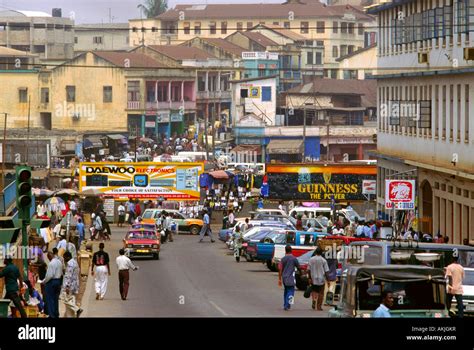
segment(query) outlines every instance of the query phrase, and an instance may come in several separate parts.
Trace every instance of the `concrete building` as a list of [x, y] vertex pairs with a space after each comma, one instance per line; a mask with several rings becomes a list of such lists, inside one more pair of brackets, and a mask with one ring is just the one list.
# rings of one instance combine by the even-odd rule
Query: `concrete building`
[[99, 50], [103, 51], [124, 50], [129, 50], [129, 36], [128, 23], [106, 23], [108, 24], [99, 23], [97, 24], [84, 24], [76, 25], [75, 29], [74, 46], [74, 51], [77, 53]]
[[[188, 120], [188, 124], [194, 124], [201, 123], [203, 129], [205, 121], [214, 121], [221, 125], [223, 131], [232, 126], [232, 115], [230, 112], [232, 98], [231, 93], [230, 81], [240, 75], [240, 65], [234, 65], [233, 59], [221, 59], [212, 55], [205, 51], [195, 47], [183, 46], [164, 45], [160, 46], [143, 46], [132, 51], [135, 52], [141, 52], [146, 54], [158, 61], [163, 62], [173, 67], [192, 70], [195, 72], [195, 81], [193, 85], [193, 98], [190, 102], [194, 102], [194, 113], [192, 120]], [[189, 108], [185, 106], [185, 110], [189, 112]]]
[[362, 80], [370, 77], [376, 74], [377, 64], [377, 51], [376, 44], [375, 44], [356, 51], [351, 54], [340, 57], [335, 61], [339, 62], [340, 66], [338, 70], [334, 69], [328, 71], [331, 78], [340, 79], [357, 79]]
[[282, 94], [277, 110], [281, 123], [274, 127], [267, 127], [265, 133], [267, 137], [298, 138], [304, 145], [305, 161], [316, 161], [323, 160], [340, 162], [345, 161], [369, 159], [369, 152], [375, 150], [376, 118], [376, 81], [364, 80], [345, 80], [314, 78], [311, 81], [296, 87]]
[[74, 21], [68, 18], [63, 18], [60, 9], [54, 9], [53, 16], [43, 12], [33, 11], [0, 10], [0, 46], [4, 46], [38, 55], [39, 59], [58, 60], [65, 60], [73, 58], [74, 44]]
[[[327, 6], [316, 0], [291, 0], [280, 4], [226, 4], [178, 5], [154, 19], [142, 20], [130, 20], [130, 46], [138, 46], [144, 43], [148, 45], [167, 44], [178, 44], [196, 37], [209, 38], [224, 38], [236, 32], [249, 30], [259, 24], [269, 25], [287, 29], [302, 36], [307, 40], [322, 41], [326, 52], [324, 64], [338, 67], [335, 59], [364, 47], [366, 32], [373, 32], [376, 25], [373, 17], [364, 13], [362, 8], [346, 5]], [[333, 47], [337, 47], [338, 53], [337, 57], [326, 54], [332, 52]], [[252, 49], [248, 51], [259, 51]]]
[[[417, 189], [419, 221], [411, 223], [424, 232], [447, 234], [450, 243], [463, 243], [464, 239], [474, 240], [474, 71], [472, 64], [474, 57], [474, 42], [472, 17], [474, 13], [474, 1], [438, 2], [409, 0], [386, 3], [372, 8], [373, 13], [378, 14], [380, 39], [378, 43], [378, 103], [379, 109], [377, 146], [378, 162], [378, 208], [380, 216], [387, 218], [393, 213], [385, 208], [384, 180], [402, 178], [416, 179]], [[398, 20], [400, 12], [404, 14], [403, 21]]]

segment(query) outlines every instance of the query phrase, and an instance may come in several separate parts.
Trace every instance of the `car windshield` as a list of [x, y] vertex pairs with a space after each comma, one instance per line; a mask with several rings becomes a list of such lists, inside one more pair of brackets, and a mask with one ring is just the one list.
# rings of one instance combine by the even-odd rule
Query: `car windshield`
[[260, 240], [268, 236], [273, 230], [268, 228], [266, 228], [246, 237], [249, 240]]
[[312, 250], [302, 255], [297, 258], [300, 263], [308, 263], [310, 259], [313, 255], [315, 250]]
[[149, 230], [154, 230], [155, 228], [155, 226], [154, 225], [140, 224], [133, 224], [132, 227], [132, 229], [138, 229], [143, 228]]
[[[430, 281], [417, 281], [415, 282], [384, 282], [384, 290], [388, 290], [392, 291], [394, 302], [391, 311], [400, 310], [441, 310], [445, 308], [444, 301], [445, 294], [443, 284]], [[376, 280], [373, 283], [371, 279], [367, 281], [357, 283], [358, 294], [358, 309], [363, 310], [374, 310], [379, 307], [381, 299], [381, 288], [380, 281]]]
[[139, 240], [144, 239], [155, 240], [158, 238], [157, 237], [154, 232], [148, 231], [136, 231], [134, 232], [129, 232], [127, 238], [131, 240]]
[[465, 277], [463, 281], [463, 285], [465, 285], [474, 286], [474, 270], [465, 270]]
[[143, 217], [141, 218], [148, 219], [152, 218], [153, 212], [148, 210], [145, 210], [145, 211], [142, 216]]

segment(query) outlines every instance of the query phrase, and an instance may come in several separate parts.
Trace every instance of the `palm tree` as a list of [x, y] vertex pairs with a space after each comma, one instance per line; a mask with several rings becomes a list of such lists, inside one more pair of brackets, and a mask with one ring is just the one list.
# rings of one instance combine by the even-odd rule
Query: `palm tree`
[[168, 7], [167, 0], [145, 0], [145, 4], [140, 4], [136, 7], [140, 9], [141, 9], [148, 19], [149, 18], [153, 18], [167, 11]]

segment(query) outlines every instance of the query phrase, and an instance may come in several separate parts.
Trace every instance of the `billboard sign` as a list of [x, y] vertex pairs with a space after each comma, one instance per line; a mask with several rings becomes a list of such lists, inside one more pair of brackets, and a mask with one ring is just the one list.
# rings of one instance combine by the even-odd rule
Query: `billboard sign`
[[409, 210], [415, 210], [415, 180], [385, 180], [385, 209]]
[[169, 163], [149, 162], [129, 163], [111, 162], [91, 163], [81, 163], [79, 175], [80, 179], [79, 183], [81, 192], [98, 194], [102, 196], [118, 198], [155, 199], [161, 197], [166, 200], [200, 200], [199, 176], [203, 173], [204, 167], [204, 163]]
[[362, 193], [366, 195], [376, 195], [376, 180], [363, 180], [362, 187]]
[[315, 164], [308, 165], [304, 164], [280, 164], [276, 165], [270, 164], [266, 164], [266, 172], [268, 177], [269, 191], [269, 199], [325, 202], [352, 201], [366, 201], [363, 191], [363, 182], [366, 180], [376, 181], [376, 166], [372, 165], [348, 165], [345, 163], [327, 166]]

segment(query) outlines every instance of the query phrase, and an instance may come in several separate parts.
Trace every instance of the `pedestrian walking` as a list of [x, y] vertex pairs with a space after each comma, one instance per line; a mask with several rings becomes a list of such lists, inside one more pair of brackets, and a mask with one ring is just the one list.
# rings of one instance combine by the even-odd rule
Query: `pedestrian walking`
[[317, 247], [314, 255], [310, 259], [308, 265], [308, 272], [309, 276], [308, 281], [312, 288], [312, 306], [313, 310], [316, 309], [319, 311], [323, 311], [322, 306], [324, 294], [326, 280], [329, 288], [329, 269], [327, 261], [322, 256], [323, 250], [319, 247]]
[[[99, 251], [93, 254], [92, 265], [92, 269], [91, 273], [95, 278], [95, 282], [96, 300], [103, 300], [107, 290], [108, 280], [108, 276], [111, 276], [110, 270], [109, 259], [109, 255], [104, 250], [105, 244], [100, 242], [99, 247]], [[95, 266], [95, 272], [93, 271]]]
[[83, 310], [78, 306], [76, 300], [76, 296], [79, 292], [79, 287], [80, 283], [79, 276], [79, 266], [76, 260], [72, 256], [71, 252], [67, 251], [63, 257], [66, 264], [66, 271], [64, 275], [62, 288], [61, 293], [61, 298], [66, 307], [65, 313], [65, 317], [79, 317]]
[[452, 303], [452, 299], [455, 298], [456, 300], [458, 312], [458, 317], [461, 318], [463, 317], [463, 312], [464, 308], [463, 301], [463, 282], [465, 275], [464, 268], [459, 264], [457, 255], [453, 256], [453, 262], [447, 266], [446, 271], [446, 276], [448, 280], [447, 293], [447, 301], [446, 303], [448, 311], [450, 311]]
[[[48, 252], [47, 256], [50, 261], [47, 270], [46, 275], [42, 283], [45, 285], [45, 298], [46, 304], [45, 304], [47, 312], [50, 318], [59, 318], [59, 298], [61, 290], [62, 279], [63, 275], [63, 262], [59, 258], [57, 254], [50, 252]], [[55, 248], [53, 251], [54, 252], [58, 251]]]
[[84, 223], [83, 223], [81, 218], [79, 218], [77, 219], [76, 230], [79, 235], [79, 239], [78, 244], [80, 248], [82, 241], [86, 240], [85, 239], [85, 228]]
[[240, 226], [236, 226], [234, 230], [233, 236], [234, 252], [234, 256], [237, 262], [240, 262], [240, 258], [242, 254], [243, 242], [243, 235], [240, 229]]
[[207, 209], [204, 209], [203, 222], [203, 226], [200, 233], [200, 238], [199, 243], [203, 242], [203, 238], [207, 233], [210, 237], [212, 243], [216, 242], [215, 241], [213, 238], [212, 233], [212, 231], [210, 227], [210, 217], [208, 213]]
[[394, 300], [392, 292], [387, 290], [383, 290], [381, 294], [382, 302], [379, 307], [375, 310], [372, 316], [372, 317], [377, 318], [391, 318], [390, 309], [393, 305]]
[[17, 310], [20, 312], [21, 318], [26, 318], [27, 315], [23, 307], [19, 292], [20, 290], [20, 286], [23, 286], [23, 278], [20, 273], [16, 265], [13, 264], [13, 260], [7, 256], [4, 260], [5, 267], [0, 272], [0, 279], [1, 277], [5, 278], [5, 285], [6, 293], [3, 299], [10, 299], [14, 304]]
[[282, 259], [279, 265], [279, 276], [278, 285], [284, 287], [284, 300], [283, 307], [285, 311], [291, 310], [291, 306], [294, 302], [295, 285], [296, 285], [295, 275], [295, 271], [300, 269], [299, 263], [296, 257], [292, 253], [292, 248], [289, 244], [285, 247], [285, 251], [286, 255]]
[[125, 206], [121, 203], [118, 208], [118, 217], [119, 215], [118, 222], [118, 227], [123, 227], [123, 225], [125, 221]]
[[135, 271], [138, 269], [126, 255], [125, 257], [125, 250], [121, 248], [119, 252], [120, 256], [116, 258], [116, 262], [119, 272], [119, 289], [122, 300], [126, 300], [128, 295], [129, 283], [129, 270], [131, 269]]

